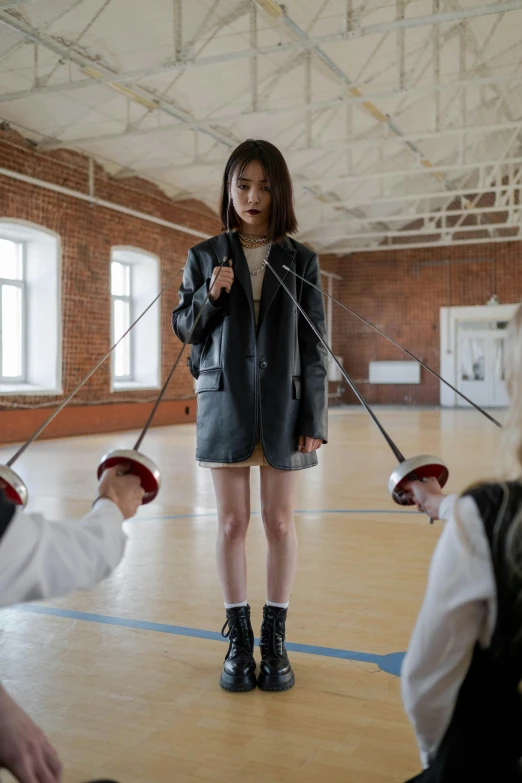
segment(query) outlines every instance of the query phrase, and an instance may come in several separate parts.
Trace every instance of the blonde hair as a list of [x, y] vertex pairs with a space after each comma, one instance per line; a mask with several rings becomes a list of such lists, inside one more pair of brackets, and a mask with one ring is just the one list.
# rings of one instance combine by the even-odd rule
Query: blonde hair
[[503, 433], [501, 441], [500, 468], [501, 477], [505, 480], [512, 480], [521, 478], [522, 474], [522, 304], [517, 309], [509, 325], [506, 343], [506, 381], [511, 401], [507, 417], [503, 429]]

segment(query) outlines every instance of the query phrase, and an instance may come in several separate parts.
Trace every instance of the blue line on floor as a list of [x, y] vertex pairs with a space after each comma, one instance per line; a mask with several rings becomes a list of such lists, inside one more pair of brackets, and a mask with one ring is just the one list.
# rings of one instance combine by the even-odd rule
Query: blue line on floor
[[[409, 511], [390, 509], [375, 509], [371, 510], [365, 509], [308, 509], [304, 510], [295, 510], [294, 514], [389, 514], [413, 515], [418, 516], [421, 512], [413, 511]], [[153, 517], [146, 517], [138, 516], [135, 520], [142, 521], [149, 521], [175, 519], [182, 519], [203, 517], [216, 516], [217, 512], [192, 513]], [[251, 515], [260, 515], [261, 511], [252, 511]]]
[[[219, 632], [205, 630], [102, 615], [30, 604], [19, 605], [16, 610], [34, 614], [48, 615], [96, 623], [170, 634], [189, 637], [201, 638], [216, 641], [225, 641]], [[404, 653], [398, 652], [382, 655], [310, 645], [287, 642], [286, 645], [289, 651], [307, 654], [376, 664], [381, 670], [392, 675], [399, 676]]]

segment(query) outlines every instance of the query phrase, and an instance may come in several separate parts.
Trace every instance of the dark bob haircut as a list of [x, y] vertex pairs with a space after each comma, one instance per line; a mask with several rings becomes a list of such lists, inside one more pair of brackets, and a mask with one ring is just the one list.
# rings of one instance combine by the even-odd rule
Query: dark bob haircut
[[269, 242], [281, 242], [287, 234], [295, 233], [297, 229], [297, 220], [295, 215], [291, 177], [286, 163], [280, 151], [272, 144], [266, 141], [248, 139], [237, 147], [230, 156], [225, 168], [222, 185], [220, 211], [222, 230], [232, 230], [240, 228], [239, 219], [233, 206], [230, 202], [230, 186], [232, 178], [241, 176], [246, 166], [254, 161], [259, 163], [269, 183], [272, 199], [271, 217], [268, 235]]

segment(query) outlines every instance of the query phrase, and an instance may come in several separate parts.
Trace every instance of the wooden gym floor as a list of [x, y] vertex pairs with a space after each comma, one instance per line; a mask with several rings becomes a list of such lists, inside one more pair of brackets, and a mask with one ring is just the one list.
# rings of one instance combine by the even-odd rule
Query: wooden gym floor
[[[219, 689], [218, 678], [226, 647], [219, 637], [224, 615], [214, 561], [216, 519], [210, 473], [194, 463], [195, 427], [190, 425], [152, 429], [142, 449], [160, 465], [164, 484], [157, 502], [141, 509], [137, 518], [126, 524], [129, 540], [125, 559], [113, 575], [94, 591], [1, 612], [0, 678], [13, 695], [52, 738], [65, 764], [65, 783], [106, 776], [124, 783], [254, 782], [399, 783], [420, 770], [415, 742], [401, 706], [398, 670], [423, 593], [428, 563], [442, 525], [429, 526], [425, 517], [394, 505], [387, 493], [387, 478], [395, 466], [393, 455], [370, 418], [360, 408], [338, 408], [330, 413], [330, 443], [320, 451], [320, 466], [302, 472], [296, 521], [300, 544], [299, 568], [289, 612], [288, 633], [297, 686], [285, 693], [230, 694]], [[493, 476], [500, 431], [474, 410], [409, 409], [376, 409], [385, 427], [406, 457], [428, 452], [443, 457], [451, 471], [448, 489], [458, 491], [475, 478]], [[36, 442], [15, 466], [31, 491], [30, 509], [58, 519], [86, 513], [95, 492], [95, 469], [102, 454], [116, 447], [132, 447], [135, 432]], [[259, 469], [252, 469], [253, 512], [249, 537], [249, 595], [257, 636], [264, 599], [264, 540], [259, 513]], [[14, 446], [0, 450], [0, 462], [5, 462], [14, 451]]]

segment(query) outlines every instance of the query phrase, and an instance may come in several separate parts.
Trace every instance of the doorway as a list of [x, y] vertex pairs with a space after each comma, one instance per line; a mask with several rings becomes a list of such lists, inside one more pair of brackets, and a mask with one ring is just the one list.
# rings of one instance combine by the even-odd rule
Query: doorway
[[[508, 407], [509, 401], [505, 380], [506, 337], [508, 324], [517, 307], [517, 304], [511, 305], [441, 308], [440, 316], [441, 338], [441, 376], [481, 407]], [[457, 407], [470, 407], [468, 403], [444, 384], [440, 386], [440, 401], [442, 406]]]
[[[460, 321], [457, 326], [457, 362], [458, 374], [456, 387], [472, 400], [483, 407], [504, 407], [510, 404], [505, 381], [505, 340], [508, 321]], [[470, 405], [459, 396], [457, 402], [458, 407]]]

